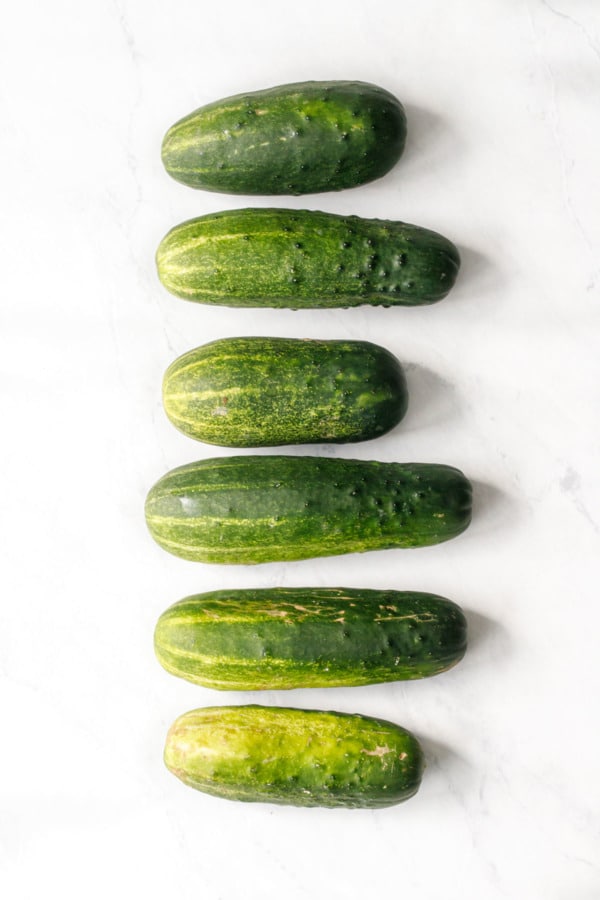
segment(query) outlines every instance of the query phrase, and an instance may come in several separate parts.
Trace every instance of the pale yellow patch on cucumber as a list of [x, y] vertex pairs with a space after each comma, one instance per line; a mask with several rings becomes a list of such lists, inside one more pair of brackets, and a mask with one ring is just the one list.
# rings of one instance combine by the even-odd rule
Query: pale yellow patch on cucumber
[[364, 748], [360, 751], [366, 755], [371, 756], [383, 757], [388, 754], [394, 752], [392, 748], [385, 746], [377, 746], [372, 750], [368, 750]]

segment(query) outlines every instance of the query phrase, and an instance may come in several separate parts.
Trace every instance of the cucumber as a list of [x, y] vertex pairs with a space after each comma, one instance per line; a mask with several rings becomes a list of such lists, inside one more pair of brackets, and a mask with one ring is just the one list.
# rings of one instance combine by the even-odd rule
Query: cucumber
[[406, 120], [403, 107], [395, 97], [381, 87], [360, 82], [335, 81], [295, 83], [225, 98], [201, 107], [173, 125], [168, 131], [162, 144], [162, 159], [167, 172], [178, 181], [194, 188], [237, 194], [297, 195], [355, 187], [385, 175], [395, 164], [403, 152], [406, 136]]
[[288, 708], [250, 705], [196, 709], [181, 716], [174, 722], [167, 736], [164, 757], [166, 767], [186, 784], [206, 793], [229, 799], [306, 806], [379, 808], [394, 805], [415, 795], [420, 785], [424, 763], [420, 745], [412, 734], [395, 724], [366, 716]]
[[209, 214], [187, 221], [173, 228], [161, 241], [156, 256], [158, 276], [168, 291], [184, 299], [210, 304], [238, 307], [324, 308], [365, 305], [408, 306], [430, 304], [445, 297], [454, 284], [460, 265], [459, 251], [448, 239], [433, 231], [400, 222], [340, 215], [311, 210], [261, 209], [248, 208]]
[[353, 442], [374, 438], [392, 429], [403, 418], [408, 402], [405, 377], [398, 361], [385, 349], [369, 342], [304, 340], [261, 337], [241, 337], [218, 340], [188, 352], [173, 362], [163, 379], [163, 400], [165, 411], [174, 425], [187, 435], [208, 443], [234, 447], [249, 447], [318, 442]]
[[277, 588], [225, 590], [192, 596], [173, 605], [160, 616], [155, 631], [154, 642], [157, 659], [168, 672], [202, 686], [222, 690], [272, 690], [315, 687], [351, 686], [427, 677], [443, 672], [460, 661], [466, 650], [466, 619], [458, 606], [447, 599], [426, 593], [340, 588]]
[[152, 487], [146, 499], [146, 520], [152, 536], [164, 549], [186, 559], [217, 563], [249, 564], [300, 559], [385, 548], [426, 546], [453, 538], [468, 526], [471, 513], [471, 485], [462, 473], [453, 467], [433, 464], [403, 464], [333, 458], [253, 455], [206, 459], [171, 470]]

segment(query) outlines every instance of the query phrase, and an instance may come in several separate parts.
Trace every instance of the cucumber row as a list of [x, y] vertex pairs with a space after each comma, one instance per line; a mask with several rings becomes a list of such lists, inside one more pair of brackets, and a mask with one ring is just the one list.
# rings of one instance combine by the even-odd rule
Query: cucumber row
[[[145, 516], [151, 534], [163, 548], [183, 558], [212, 563], [250, 564], [436, 543], [459, 535], [471, 521], [471, 486], [461, 471], [447, 466], [370, 462], [327, 457], [249, 456], [207, 459], [167, 472], [148, 493]], [[430, 677], [458, 664], [467, 647], [466, 617], [454, 602], [430, 593], [311, 587], [216, 591], [179, 600], [159, 617], [154, 636], [156, 656], [167, 672], [216, 690], [266, 690], [360, 685]], [[455, 246], [440, 234], [404, 223], [277, 208], [237, 210], [202, 216], [172, 228], [158, 247], [156, 268], [164, 287], [181, 298], [209, 304], [298, 308], [428, 304], [443, 298], [453, 286], [461, 262]], [[408, 397], [403, 367], [386, 349], [363, 341], [316, 341], [238, 337], [216, 341], [188, 352], [170, 364], [163, 381], [163, 403], [170, 421], [190, 438], [229, 448], [369, 440], [391, 431], [405, 415]], [[355, 187], [386, 175], [403, 153], [407, 121], [400, 101], [379, 87], [358, 82], [306, 82], [227, 98], [195, 111], [168, 130], [161, 151], [166, 170], [175, 179], [193, 188], [243, 194], [299, 194]], [[167, 767], [184, 782], [204, 792], [231, 799], [311, 806], [382, 807], [403, 801], [419, 790], [424, 762], [419, 740], [398, 725], [367, 716], [251, 704], [198, 709], [179, 717], [168, 732], [164, 756]]]

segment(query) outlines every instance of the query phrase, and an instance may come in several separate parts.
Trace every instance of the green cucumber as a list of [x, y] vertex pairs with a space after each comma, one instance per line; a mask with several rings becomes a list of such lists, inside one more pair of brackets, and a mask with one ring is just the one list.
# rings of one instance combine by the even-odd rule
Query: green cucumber
[[323, 711], [249, 705], [197, 709], [181, 716], [173, 723], [166, 740], [164, 758], [167, 768], [187, 785], [206, 793], [233, 800], [306, 806], [379, 808], [393, 805], [414, 796], [419, 787], [424, 766], [423, 755], [417, 739], [408, 731], [390, 722], [365, 716]]
[[175, 179], [194, 188], [237, 194], [294, 195], [351, 188], [381, 177], [393, 167], [402, 154], [406, 137], [406, 120], [403, 107], [393, 95], [379, 87], [361, 82], [335, 81], [295, 83], [225, 98], [201, 107], [173, 125], [165, 136], [162, 147], [162, 159], [167, 172]]
[[181, 355], [168, 369], [163, 380], [163, 404], [169, 419], [185, 434], [208, 443], [234, 447], [274, 446], [283, 444], [325, 442], [351, 442], [372, 439], [392, 429], [402, 419], [407, 407], [406, 381], [398, 361], [385, 349], [369, 342], [304, 340], [262, 337], [241, 337], [218, 340]]
[[156, 256], [158, 276], [168, 291], [184, 299], [210, 304], [238, 307], [325, 308], [363, 305], [406, 306], [429, 304], [444, 298], [454, 284], [460, 265], [459, 251], [448, 239], [433, 231], [400, 222], [340, 215], [311, 210], [261, 209], [248, 208], [208, 214], [185, 222], [173, 228], [161, 241]]
[[461, 533], [469, 524], [471, 513], [471, 484], [458, 469], [438, 464], [404, 464], [334, 458], [256, 455], [206, 459], [174, 469], [161, 478], [148, 493], [145, 510], [148, 527], [155, 540], [165, 549], [185, 559], [218, 563], [248, 564], [299, 559], [397, 547], [418, 547], [445, 541]]
[[458, 606], [447, 599], [426, 593], [340, 588], [276, 588], [224, 590], [188, 597], [172, 606], [159, 617], [154, 636], [155, 652], [160, 663], [168, 672], [205, 687], [223, 690], [271, 690], [317, 687], [351, 686], [428, 677], [444, 671], [456, 664], [466, 652], [466, 619]]

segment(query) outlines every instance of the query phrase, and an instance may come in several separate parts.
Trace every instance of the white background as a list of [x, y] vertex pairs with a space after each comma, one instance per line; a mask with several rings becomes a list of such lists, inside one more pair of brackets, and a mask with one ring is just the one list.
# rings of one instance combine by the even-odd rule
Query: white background
[[[582, 0], [421, 0], [414, 2], [201, 3], [196, 0], [59, 0], [45, 4], [25, 0], [11, 6], [0, 31], [1, 197], [2, 600], [0, 610], [0, 886], [6, 899], [131, 897], [221, 900], [320, 897], [408, 896], [417, 900], [596, 900], [600, 895], [598, 843], [599, 539], [598, 303], [600, 296], [600, 17], [596, 3]], [[464, 536], [440, 547], [253, 567], [205, 566], [171, 558], [151, 541], [142, 516], [145, 493], [168, 468], [218, 452], [179, 435], [166, 420], [159, 395], [163, 370], [179, 353], [220, 336], [249, 334], [368, 339], [385, 345], [406, 364], [412, 405], [403, 424], [375, 443], [309, 451], [401, 461], [440, 461], [461, 467], [475, 483], [474, 523]], [[189, 593], [219, 588], [286, 584], [432, 590], [460, 602], [469, 616], [471, 648], [460, 666], [438, 678], [407, 684], [258, 695], [205, 691], [165, 674], [153, 657], [152, 630], [162, 609]], [[297, 311], [211, 309], [172, 298], [158, 283], [152, 257], [167, 229], [193, 215], [252, 204], [303, 207], [403, 220], [437, 229], [458, 243], [464, 262], [458, 285], [446, 300], [430, 308]], [[160, 164], [163, 131], [188, 111], [223, 96], [291, 81], [336, 78], [373, 81], [395, 93], [406, 105], [409, 135], [405, 156], [387, 178], [356, 190], [298, 198], [239, 198], [193, 191], [170, 180]], [[249, 700], [369, 713], [405, 724], [421, 738], [429, 762], [420, 793], [408, 803], [382, 811], [310, 810], [217, 800], [186, 788], [162, 767], [163, 736], [174, 717], [196, 706]]]

